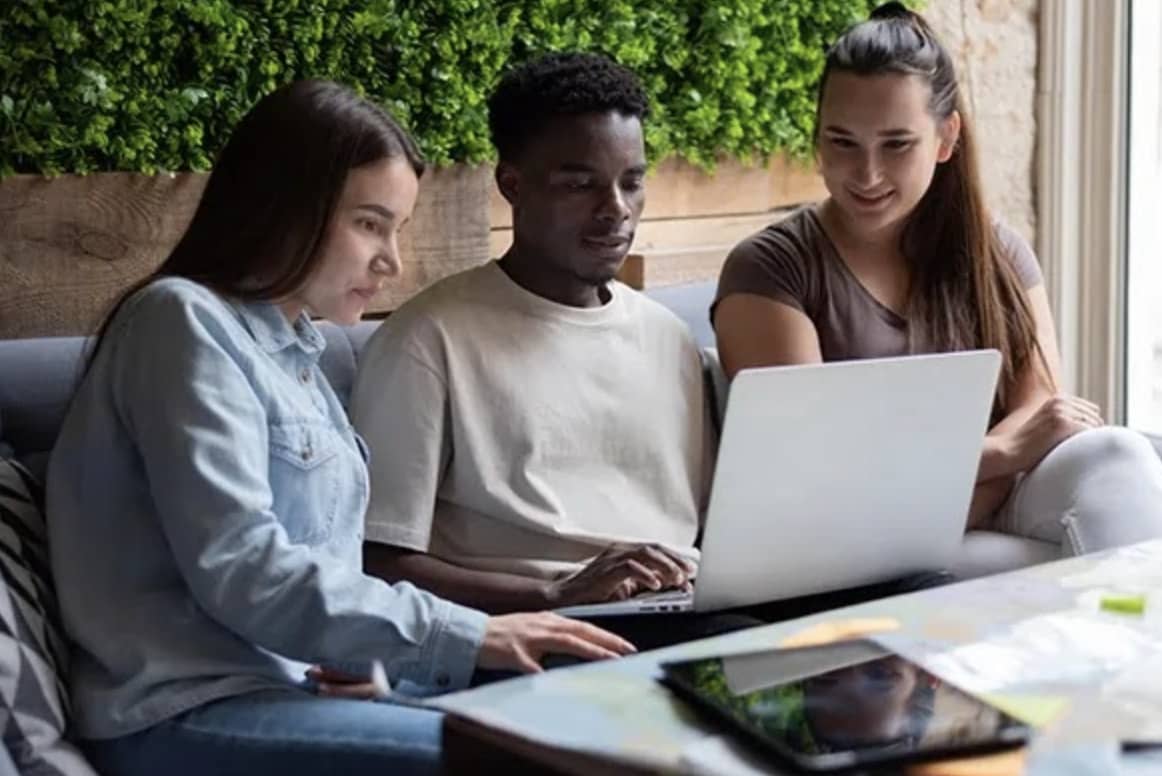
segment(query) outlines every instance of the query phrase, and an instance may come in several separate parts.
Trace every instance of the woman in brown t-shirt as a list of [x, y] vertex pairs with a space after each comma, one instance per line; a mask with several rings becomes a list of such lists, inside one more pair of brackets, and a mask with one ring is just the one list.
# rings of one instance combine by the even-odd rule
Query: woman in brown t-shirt
[[829, 51], [821, 82], [817, 121], [817, 157], [830, 197], [818, 206], [804, 208], [737, 245], [723, 268], [712, 317], [722, 364], [730, 378], [742, 368], [983, 348], [999, 349], [1003, 360], [992, 425], [985, 441], [968, 526], [1003, 530], [1060, 544], [1065, 554], [1077, 554], [1162, 535], [1162, 463], [1142, 436], [1105, 425], [1094, 403], [1058, 392], [1059, 355], [1048, 301], [1035, 256], [1021, 236], [990, 218], [981, 196], [975, 145], [949, 55], [920, 16], [893, 2], [876, 9], [869, 20], [850, 28]]

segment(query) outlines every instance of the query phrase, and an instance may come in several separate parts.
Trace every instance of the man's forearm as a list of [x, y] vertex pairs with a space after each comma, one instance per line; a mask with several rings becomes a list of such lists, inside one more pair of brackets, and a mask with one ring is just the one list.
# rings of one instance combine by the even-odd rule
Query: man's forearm
[[546, 580], [506, 573], [481, 571], [461, 567], [424, 553], [368, 542], [364, 546], [364, 568], [366, 573], [391, 582], [407, 581], [440, 597], [494, 614], [499, 614], [522, 611], [538, 611], [553, 607], [550, 585]]

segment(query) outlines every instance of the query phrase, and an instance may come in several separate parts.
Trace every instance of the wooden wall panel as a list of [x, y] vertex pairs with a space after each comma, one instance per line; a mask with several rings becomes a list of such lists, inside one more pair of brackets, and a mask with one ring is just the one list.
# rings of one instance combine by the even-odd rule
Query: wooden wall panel
[[[115, 294], [158, 264], [178, 239], [193, 212], [207, 176], [193, 173], [168, 176], [111, 173], [50, 179], [20, 175], [0, 181], [0, 338], [85, 334], [93, 331]], [[632, 251], [641, 257], [640, 282], [647, 286], [713, 279], [731, 246], [776, 218], [790, 205], [822, 198], [822, 186], [812, 171], [777, 158], [765, 167], [751, 168], [725, 161], [713, 176], [678, 161], [664, 162], [650, 178], [647, 210]], [[437, 169], [425, 176], [413, 219], [400, 236], [405, 272], [371, 303], [369, 314], [387, 313], [431, 282], [502, 254], [511, 241], [508, 207], [495, 191], [491, 166]]]
[[[712, 174], [679, 160], [666, 160], [648, 177], [646, 207], [632, 249], [634, 257], [622, 274], [623, 281], [640, 288], [715, 279], [730, 249], [739, 241], [785, 215], [793, 206], [824, 200], [827, 191], [812, 166], [775, 156], [766, 166], [752, 167], [730, 159], [722, 161]], [[492, 184], [490, 203], [490, 255], [501, 256], [511, 244], [511, 210]]]
[[[647, 195], [643, 220], [724, 215], [753, 214], [821, 200], [827, 195], [821, 180], [810, 163], [792, 161], [777, 155], [765, 166], [749, 166], [738, 161], [727, 159], [720, 161], [713, 173], [708, 173], [684, 161], [669, 159], [661, 163], [647, 178]], [[511, 228], [511, 209], [493, 183], [490, 192], [490, 221], [493, 229]]]
[[17, 176], [0, 181], [0, 337], [8, 338], [91, 333], [117, 293], [160, 262], [187, 224], [199, 198], [207, 175], [150, 176], [134, 174], [106, 174], [45, 179], [38, 176]]
[[677, 233], [692, 232], [691, 222], [708, 222], [712, 223], [703, 234], [714, 233], [725, 238], [716, 243], [698, 244], [692, 240], [690, 246], [680, 247], [670, 244], [657, 247], [636, 248], [642, 241], [635, 241], [635, 247], [619, 275], [620, 280], [637, 289], [697, 282], [716, 279], [731, 249], [737, 242], [762, 228], [787, 216], [794, 209], [784, 209], [749, 217], [735, 217], [724, 219], [689, 219], [682, 221]]
[[389, 282], [383, 292], [373, 300], [367, 312], [380, 313], [392, 310], [429, 284], [449, 275], [487, 261], [489, 257], [489, 240], [488, 201], [491, 184], [491, 166], [460, 166], [427, 172], [421, 182], [419, 196], [412, 219], [399, 236], [404, 269], [402, 278]]
[[[672, 218], [643, 221], [639, 223], [632, 248], [633, 253], [654, 254], [688, 250], [692, 248], [724, 247], [728, 250], [740, 240], [761, 229], [772, 221], [780, 211], [765, 211], [759, 213], [721, 216]], [[512, 229], [493, 229], [490, 238], [490, 251], [493, 256], [500, 256], [511, 245]]]
[[[16, 176], [0, 181], [0, 338], [87, 334], [91, 333], [118, 292], [161, 262], [188, 224], [208, 175], [192, 173], [168, 176], [109, 173], [46, 179], [36, 176]], [[488, 259], [489, 229], [487, 205], [491, 174], [488, 167], [458, 167], [426, 174], [413, 219], [400, 237], [405, 274], [373, 301], [371, 312], [389, 311], [430, 282]]]

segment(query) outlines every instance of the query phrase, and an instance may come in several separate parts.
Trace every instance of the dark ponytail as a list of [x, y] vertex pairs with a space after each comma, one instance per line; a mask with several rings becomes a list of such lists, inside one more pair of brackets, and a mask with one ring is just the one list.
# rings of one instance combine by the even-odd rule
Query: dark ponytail
[[869, 16], [869, 20], [894, 19], [913, 20], [919, 18], [918, 15], [913, 12], [900, 2], [893, 1], [884, 3], [879, 6], [872, 11]]

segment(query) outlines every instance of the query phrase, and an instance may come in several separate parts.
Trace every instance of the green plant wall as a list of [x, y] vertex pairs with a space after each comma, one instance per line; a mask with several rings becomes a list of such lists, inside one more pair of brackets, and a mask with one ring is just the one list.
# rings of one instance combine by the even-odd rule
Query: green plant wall
[[815, 86], [827, 43], [876, 4], [867, 0], [2, 0], [0, 15], [0, 173], [207, 170], [230, 128], [261, 95], [300, 76], [337, 79], [386, 104], [416, 135], [429, 158], [436, 163], [477, 162], [490, 158], [485, 98], [506, 64], [547, 50], [580, 49], [605, 52], [640, 73], [654, 102], [646, 139], [653, 159], [676, 155], [708, 165], [720, 154], [748, 158], [781, 151], [800, 156], [808, 152]]

